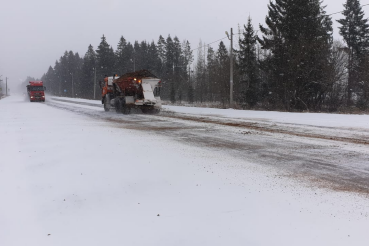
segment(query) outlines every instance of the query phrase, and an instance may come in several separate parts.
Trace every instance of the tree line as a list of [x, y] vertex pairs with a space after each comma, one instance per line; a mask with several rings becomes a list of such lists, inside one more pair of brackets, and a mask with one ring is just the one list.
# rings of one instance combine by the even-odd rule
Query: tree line
[[[272, 110], [301, 111], [335, 111], [345, 108], [355, 108], [366, 109], [369, 105], [369, 30], [369, 25], [359, 0], [347, 0], [343, 7], [343, 18], [336, 21], [340, 24], [339, 31], [343, 41], [333, 40], [332, 16], [328, 15], [321, 0], [276, 0], [269, 3], [265, 24], [259, 25], [259, 30], [255, 30], [250, 16], [247, 22], [234, 36], [238, 44], [234, 51], [234, 95], [236, 106], [244, 108], [256, 108]], [[94, 88], [95, 73], [98, 83], [105, 75], [122, 74], [146, 68], [163, 80], [162, 98], [171, 102], [206, 103], [211, 102], [229, 108], [230, 90], [230, 51], [221, 40], [216, 49], [200, 41], [197, 49], [193, 50], [187, 40], [182, 41], [175, 35], [173, 39], [169, 34], [166, 38], [160, 35], [157, 41], [136, 41], [132, 44], [121, 37], [115, 50], [108, 43], [104, 34], [96, 50], [89, 44], [86, 54], [82, 57], [77, 53], [66, 51], [42, 77], [50, 92], [56, 95], [72, 97], [94, 98], [94, 91], [99, 99], [100, 90], [97, 82]], [[196, 62], [193, 53], [197, 51]]]

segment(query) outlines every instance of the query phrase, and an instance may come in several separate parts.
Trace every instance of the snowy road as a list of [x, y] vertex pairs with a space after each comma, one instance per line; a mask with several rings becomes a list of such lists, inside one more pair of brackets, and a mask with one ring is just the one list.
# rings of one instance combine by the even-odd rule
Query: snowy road
[[361, 117], [355, 120], [348, 116], [345, 124], [336, 120], [332, 123], [323, 120], [302, 124], [295, 118], [284, 121], [269, 112], [264, 112], [261, 117], [237, 117], [216, 111], [203, 109], [206, 113], [199, 113], [197, 109], [169, 107], [159, 115], [134, 114], [127, 116], [104, 111], [97, 102], [78, 99], [64, 99], [50, 100], [46, 103], [29, 103], [21, 97], [13, 96], [0, 100], [0, 245], [157, 245], [367, 245], [369, 238], [369, 148], [367, 143], [368, 127]]
[[[289, 175], [312, 181], [318, 185], [340, 190], [360, 192], [369, 194], [369, 116], [358, 116], [364, 119], [363, 123], [356, 119], [357, 126], [353, 126], [353, 120], [335, 127], [330, 126], [338, 123], [329, 122], [325, 124], [324, 120], [318, 121], [320, 124], [310, 122], [311, 125], [296, 123], [292, 119], [288, 120], [285, 116], [273, 119], [268, 115], [276, 112], [264, 112], [263, 118], [240, 118], [236, 111], [232, 117], [221, 115], [222, 110], [212, 109], [203, 109], [202, 114], [196, 114], [197, 109], [165, 106], [165, 111], [158, 115], [147, 116], [138, 112], [128, 116], [118, 115], [114, 112], [103, 112], [100, 101], [95, 101], [79, 99], [53, 98], [49, 105], [73, 111], [96, 118], [118, 123], [119, 127], [144, 131], [154, 132], [185, 144], [217, 151], [241, 160], [246, 160], [254, 163], [272, 166], [282, 169]], [[326, 116], [326, 114], [304, 114], [309, 116], [308, 121], [315, 117]], [[357, 117], [350, 115], [339, 115], [341, 121], [346, 118]], [[327, 115], [333, 118], [338, 115]], [[207, 111], [214, 114], [206, 114]], [[281, 122], [282, 118], [286, 122]]]

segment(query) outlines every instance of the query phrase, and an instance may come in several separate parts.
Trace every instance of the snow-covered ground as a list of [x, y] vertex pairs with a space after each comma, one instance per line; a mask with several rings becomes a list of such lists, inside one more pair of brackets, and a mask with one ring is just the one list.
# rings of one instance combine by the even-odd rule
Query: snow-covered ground
[[[295, 113], [271, 111], [238, 110], [230, 109], [201, 108], [195, 107], [185, 107], [164, 105], [162, 109], [166, 110], [186, 114], [206, 116], [213, 116], [236, 119], [250, 119], [260, 121], [271, 122], [275, 123], [296, 124], [315, 126], [332, 127], [342, 127], [351, 128], [356, 127], [358, 128], [369, 129], [369, 115], [354, 115], [356, 114], [349, 115], [345, 114], [311, 113]], [[98, 105], [102, 107], [101, 100], [91, 100], [75, 98], [58, 98], [62, 100], [73, 100], [73, 101]]]
[[[131, 123], [138, 119], [144, 119], [156, 125], [154, 116], [129, 117], [130, 124], [122, 124], [115, 119], [128, 116], [108, 114], [112, 121], [82, 113], [92, 111], [94, 116], [105, 113], [102, 108], [94, 107], [95, 101], [89, 101], [92, 105], [79, 105], [80, 111], [69, 111], [51, 104], [28, 102], [21, 97], [13, 96], [0, 100], [0, 245], [13, 246], [38, 245], [232, 245], [369, 245], [369, 199], [363, 194], [339, 192], [307, 185], [299, 180], [286, 176], [284, 171], [267, 165], [259, 165], [250, 158], [239, 158], [229, 153], [171, 138], [156, 131], [145, 131], [132, 127]], [[269, 119], [275, 117], [289, 122], [330, 126], [339, 120], [342, 127], [368, 128], [365, 116], [353, 119], [347, 117], [332, 119], [332, 115], [322, 116], [321, 121], [313, 117], [302, 120], [308, 116], [289, 114], [290, 118], [271, 112], [242, 112], [196, 109], [167, 107], [177, 112], [190, 110], [189, 114], [210, 114], [241, 118], [240, 114], [254, 113], [256, 118]]]

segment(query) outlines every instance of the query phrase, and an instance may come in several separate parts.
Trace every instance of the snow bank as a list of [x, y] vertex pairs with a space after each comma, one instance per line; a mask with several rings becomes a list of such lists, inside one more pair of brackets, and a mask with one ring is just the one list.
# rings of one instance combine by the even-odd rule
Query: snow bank
[[284, 123], [308, 125], [314, 126], [337, 127], [357, 127], [369, 129], [369, 115], [352, 115], [338, 114], [316, 113], [290, 113], [286, 112], [264, 111], [239, 110], [227, 109], [198, 108], [174, 106], [163, 106], [165, 109], [176, 112], [189, 114], [213, 116], [218, 116], [230, 118], [234, 118], [264, 121], [272, 121], [278, 123]]
[[[305, 125], [314, 126], [332, 127], [355, 128], [360, 128], [369, 129], [369, 115], [357, 115], [339, 114], [317, 113], [291, 113], [287, 112], [265, 111], [240, 110], [228, 109], [202, 108], [193, 107], [173, 106], [163, 105], [164, 110], [180, 113], [203, 116], [212, 116], [230, 118], [235, 119], [260, 121], [280, 123]], [[59, 98], [62, 100], [64, 99], [78, 102], [82, 102], [101, 105], [101, 100], [93, 100], [69, 98]]]

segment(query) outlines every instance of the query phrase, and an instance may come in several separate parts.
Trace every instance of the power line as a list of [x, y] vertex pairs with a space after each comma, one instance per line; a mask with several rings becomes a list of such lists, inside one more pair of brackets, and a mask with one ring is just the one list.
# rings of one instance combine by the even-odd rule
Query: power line
[[220, 41], [228, 37], [224, 37], [218, 40], [205, 45], [199, 47], [192, 50], [190, 51], [194, 51], [199, 49], [210, 45]]
[[[337, 12], [330, 14], [324, 16], [331, 16], [337, 14], [343, 13], [345, 11], [339, 11], [341, 12]], [[365, 4], [360, 7], [362, 7], [369, 6], [369, 4]]]

